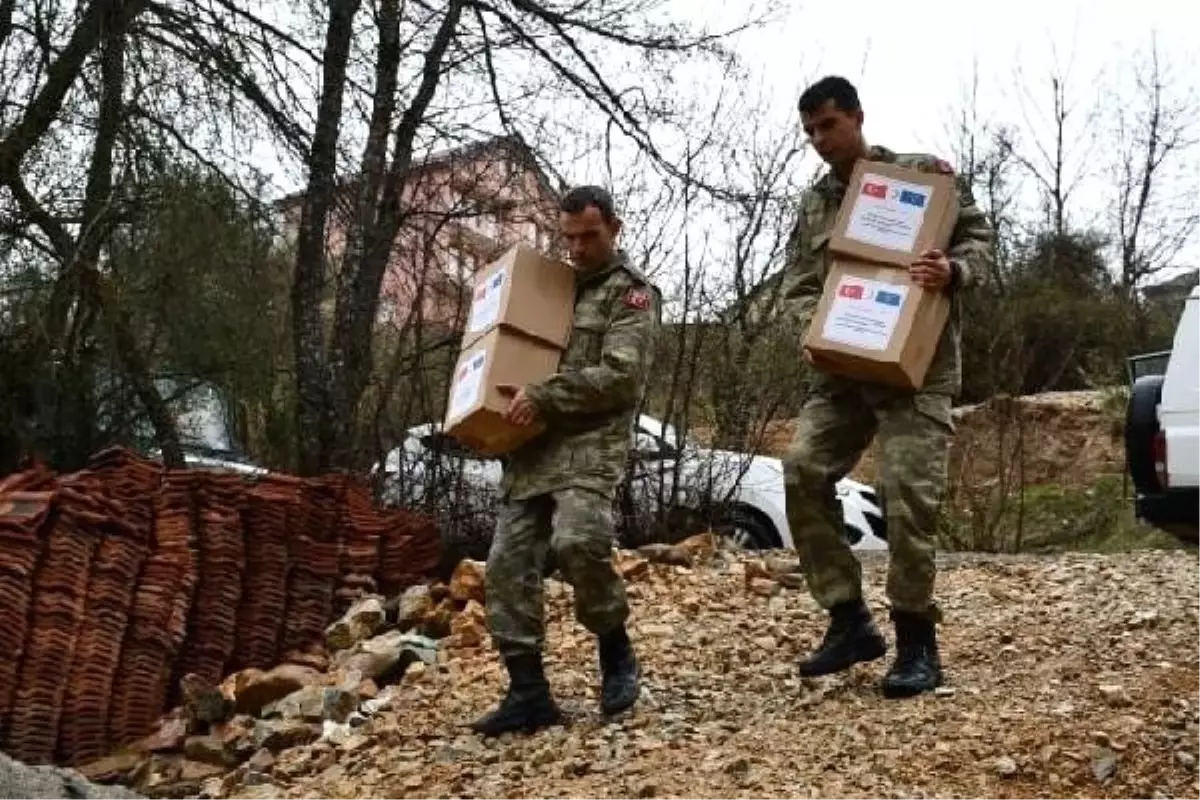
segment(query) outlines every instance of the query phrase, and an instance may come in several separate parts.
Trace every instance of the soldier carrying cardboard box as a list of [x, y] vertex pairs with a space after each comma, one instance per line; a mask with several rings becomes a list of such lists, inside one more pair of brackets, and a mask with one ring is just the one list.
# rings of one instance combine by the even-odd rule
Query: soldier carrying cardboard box
[[579, 187], [563, 196], [559, 223], [576, 272], [574, 315], [568, 344], [554, 375], [530, 385], [502, 387], [513, 397], [505, 418], [516, 425], [542, 424], [544, 432], [507, 456], [502, 484], [504, 501], [487, 565], [486, 594], [489, 628], [510, 676], [509, 689], [500, 706], [471, 724], [476, 731], [491, 735], [555, 724], [561, 717], [543, 672], [543, 572], [549, 550], [574, 591], [577, 619], [598, 638], [602, 711], [612, 714], [630, 707], [639, 695], [639, 668], [625, 626], [629, 611], [623, 579], [615, 572], [610, 555], [614, 539], [613, 498], [626, 468], [635, 417], [645, 391], [660, 314], [660, 293], [615, 245], [621, 225], [608, 192], [596, 187]]
[[[827, 675], [883, 656], [887, 646], [862, 598], [861, 567], [842, 532], [833, 485], [854, 467], [876, 435], [881, 446], [879, 490], [885, 505], [890, 561], [886, 588], [896, 635], [897, 657], [881, 683], [885, 697], [907, 696], [934, 689], [943, 678], [934, 625], [941, 617], [934, 601], [936, 523], [947, 480], [948, 445], [953, 432], [950, 405], [961, 388], [961, 321], [957, 293], [985, 270], [991, 257], [991, 230], [983, 213], [976, 206], [967, 181], [958, 180], [957, 217], [946, 249], [918, 249], [904, 259], [914, 292], [943, 292], [950, 296], [949, 320], [942, 328], [920, 386], [909, 389], [834, 373], [822, 360], [805, 353], [818, 369], [813, 392], [801, 410], [794, 442], [784, 460], [787, 515], [812, 595], [832, 617], [819, 649], [799, 665], [803, 676]], [[850, 178], [860, 161], [891, 164], [920, 172], [950, 174], [952, 169], [939, 158], [921, 154], [901, 155], [865, 142], [862, 128], [864, 116], [855, 87], [842, 77], [826, 77], [805, 90], [798, 103], [802, 125], [816, 151], [831, 169], [806, 192], [788, 246], [782, 293], [787, 314], [806, 332], [822, 299], [833, 260], [829, 245], [843, 203]], [[888, 189], [875, 184], [862, 188], [867, 204], [887, 200]], [[884, 311], [899, 302], [888, 291]], [[859, 293], [846, 292], [848, 300], [860, 300]], [[864, 312], [864, 329], [874, 318]], [[897, 191], [898, 205], [909, 198]]]

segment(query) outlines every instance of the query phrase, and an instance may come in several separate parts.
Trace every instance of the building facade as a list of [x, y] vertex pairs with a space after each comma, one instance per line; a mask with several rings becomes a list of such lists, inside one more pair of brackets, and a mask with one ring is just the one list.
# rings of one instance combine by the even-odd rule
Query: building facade
[[[522, 240], [548, 253], [558, 253], [556, 230], [557, 203], [561, 190], [539, 166], [534, 153], [519, 136], [496, 137], [438, 153], [414, 163], [403, 181], [401, 208], [404, 216], [381, 287], [378, 322], [402, 330], [418, 324], [437, 329], [455, 329], [464, 322], [466, 302], [475, 272], [514, 243]], [[326, 232], [329, 262], [335, 270], [340, 263], [357, 183], [351, 179], [343, 182]], [[286, 197], [278, 204], [288, 236], [294, 237], [299, 226], [302, 194]]]

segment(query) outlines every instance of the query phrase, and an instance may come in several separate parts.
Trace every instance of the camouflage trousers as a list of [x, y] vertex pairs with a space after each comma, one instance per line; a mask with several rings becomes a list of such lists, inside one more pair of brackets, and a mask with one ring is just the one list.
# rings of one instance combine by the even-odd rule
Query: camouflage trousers
[[819, 393], [810, 398], [801, 411], [793, 444], [784, 460], [787, 517], [810, 592], [823, 608], [862, 598], [861, 566], [849, 545], [834, 485], [852, 470], [877, 435], [881, 446], [877, 490], [885, 507], [889, 553], [887, 596], [894, 610], [940, 617], [934, 600], [936, 529], [947, 480], [949, 442], [952, 435], [951, 397], [940, 394], [909, 394], [852, 386], [836, 393]]
[[612, 566], [612, 550], [615, 532], [611, 498], [583, 489], [567, 489], [525, 500], [510, 500], [502, 506], [496, 531], [489, 553], [486, 575], [486, 595], [489, 630], [498, 649], [504, 657], [540, 651], [544, 640], [543, 577], [548, 553], [552, 550], [555, 562], [574, 590], [576, 619], [591, 632], [599, 636], [622, 625], [630, 614], [623, 581]]

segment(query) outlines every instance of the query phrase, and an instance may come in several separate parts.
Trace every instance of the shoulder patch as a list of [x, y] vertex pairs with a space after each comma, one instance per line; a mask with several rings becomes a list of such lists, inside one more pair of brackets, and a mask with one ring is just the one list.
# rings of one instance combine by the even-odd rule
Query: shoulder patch
[[625, 305], [636, 310], [645, 310], [649, 308], [650, 304], [650, 294], [648, 289], [640, 286], [632, 286], [626, 290], [622, 298]]

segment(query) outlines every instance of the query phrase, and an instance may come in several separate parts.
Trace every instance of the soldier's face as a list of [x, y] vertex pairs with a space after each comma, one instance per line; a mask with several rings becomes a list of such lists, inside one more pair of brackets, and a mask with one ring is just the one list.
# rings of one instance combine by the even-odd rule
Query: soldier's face
[[811, 114], [801, 113], [801, 122], [803, 129], [811, 144], [824, 161], [833, 166], [840, 166], [854, 161], [861, 152], [861, 144], [863, 113], [861, 109], [855, 112], [848, 112], [839, 108], [833, 100], [829, 100], [821, 107]]
[[615, 242], [621, 226], [620, 219], [606, 221], [598, 208], [588, 205], [582, 212], [574, 213], [561, 212], [560, 217], [560, 232], [569, 252], [570, 258], [576, 267], [585, 271], [600, 268], [612, 257]]

